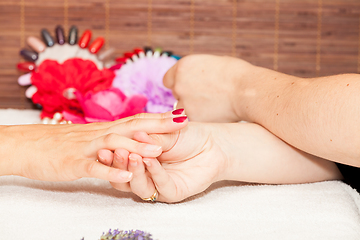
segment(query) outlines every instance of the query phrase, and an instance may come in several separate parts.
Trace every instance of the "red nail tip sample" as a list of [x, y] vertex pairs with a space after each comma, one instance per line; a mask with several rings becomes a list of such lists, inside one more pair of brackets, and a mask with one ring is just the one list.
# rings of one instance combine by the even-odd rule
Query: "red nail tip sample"
[[131, 58], [136, 54], [131, 52], [126, 52], [125, 54], [124, 52], [124, 57], [127, 58]]
[[89, 51], [94, 54], [97, 53], [104, 44], [105, 41], [103, 37], [98, 37], [89, 47]]
[[82, 48], [86, 48], [88, 45], [91, 39], [91, 36], [92, 34], [90, 30], [86, 30], [83, 34], [79, 41], [79, 46]]
[[126, 63], [126, 60], [129, 58], [122, 57], [118, 57], [120, 58], [116, 58], [115, 61], [119, 63]]
[[32, 62], [21, 62], [23, 63], [18, 63], [17, 66], [18, 69], [22, 71], [28, 71], [26, 72], [33, 71], [35, 70], [35, 64]]
[[144, 50], [140, 48], [135, 48], [134, 51], [134, 53], [139, 54], [140, 52], [144, 52]]

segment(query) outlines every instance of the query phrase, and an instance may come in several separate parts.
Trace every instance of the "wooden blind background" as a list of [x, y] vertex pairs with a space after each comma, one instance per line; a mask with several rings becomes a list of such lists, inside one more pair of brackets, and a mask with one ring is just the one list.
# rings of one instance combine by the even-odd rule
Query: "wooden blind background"
[[24, 96], [25, 88], [18, 86], [17, 79], [20, 73], [14, 68], [20, 60], [19, 50], [26, 46], [25, 39], [32, 35], [40, 37], [40, 29], [47, 28], [52, 34], [57, 25], [62, 24], [67, 32], [71, 25], [77, 25], [81, 33], [86, 29], [93, 29], [93, 37], [102, 36], [106, 37], [106, 47], [115, 47], [119, 55], [128, 50], [146, 45], [157, 46], [172, 50], [179, 55], [194, 53], [207, 53], [240, 57], [254, 64], [297, 76], [311, 77], [342, 73], [360, 73], [360, 0], [75, 0], [0, 0], [0, 108], [32, 108], [31, 103]]

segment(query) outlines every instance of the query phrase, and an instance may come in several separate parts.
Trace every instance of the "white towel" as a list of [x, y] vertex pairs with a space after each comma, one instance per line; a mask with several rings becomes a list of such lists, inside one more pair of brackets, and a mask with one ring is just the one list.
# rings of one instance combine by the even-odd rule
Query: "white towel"
[[[360, 239], [360, 195], [349, 186], [339, 181], [333, 181], [309, 184], [291, 185], [245, 185], [233, 182], [222, 182], [212, 185], [208, 190], [181, 203], [173, 204], [143, 202], [132, 193], [123, 193], [111, 188], [110, 184], [102, 180], [92, 179], [82, 179], [71, 182], [43, 182], [12, 176], [0, 177], [0, 239], [69, 239], [79, 240], [83, 237], [87, 240], [99, 240], [102, 233], [115, 228], [123, 230], [137, 229], [151, 233], [155, 239], [163, 240], [206, 239], [324, 239]], [[0, 124], [14, 124], [39, 122], [37, 110], [0, 110]]]

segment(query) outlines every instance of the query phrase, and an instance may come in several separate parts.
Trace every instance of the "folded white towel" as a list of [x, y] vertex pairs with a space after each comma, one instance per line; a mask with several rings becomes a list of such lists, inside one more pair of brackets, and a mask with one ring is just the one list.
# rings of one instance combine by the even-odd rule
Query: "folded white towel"
[[[109, 229], [119, 228], [123, 230], [138, 229], [151, 233], [155, 239], [163, 240], [208, 239], [314, 239], [360, 239], [360, 195], [347, 185], [339, 181], [333, 181], [310, 184], [276, 186], [272, 185], [244, 185], [232, 182], [221, 182], [213, 185], [204, 193], [177, 204], [151, 203], [144, 202], [130, 193], [123, 193], [111, 188], [110, 184], [104, 181], [95, 179], [82, 179], [71, 182], [43, 182], [12, 176], [0, 177], [0, 239], [70, 239], [79, 240], [83, 237], [87, 240], [99, 239], [101, 234]], [[27, 123], [39, 122], [37, 111], [11, 110], [0, 110], [0, 124]]]

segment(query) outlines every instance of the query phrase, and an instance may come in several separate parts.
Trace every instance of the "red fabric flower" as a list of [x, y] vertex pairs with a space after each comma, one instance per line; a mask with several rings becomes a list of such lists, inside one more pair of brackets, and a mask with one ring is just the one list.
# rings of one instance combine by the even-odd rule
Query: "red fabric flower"
[[95, 122], [112, 121], [133, 115], [139, 113], [143, 112], [147, 102], [147, 98], [142, 95], [134, 95], [130, 97], [126, 97], [125, 94], [116, 88], [100, 91], [96, 93], [88, 92], [84, 96], [79, 92], [75, 92], [76, 97], [78, 100], [82, 108], [84, 114], [84, 118], [77, 115], [72, 114], [66, 111], [63, 112], [63, 115], [66, 120], [70, 120], [74, 123], [84, 123]]
[[99, 70], [95, 64], [91, 61], [77, 58], [67, 59], [63, 64], [61, 64], [53, 60], [46, 60], [40, 64], [37, 71], [33, 72], [31, 79], [33, 85], [37, 87], [37, 92], [33, 95], [32, 100], [35, 104], [40, 104], [43, 108], [41, 117], [48, 117], [52, 118], [54, 113], [64, 111], [81, 116], [82, 114], [81, 106], [76, 99], [66, 98], [63, 94], [69, 89], [73, 89], [83, 95], [89, 91], [96, 92], [110, 88], [114, 77], [115, 76], [113, 72], [107, 69]]

